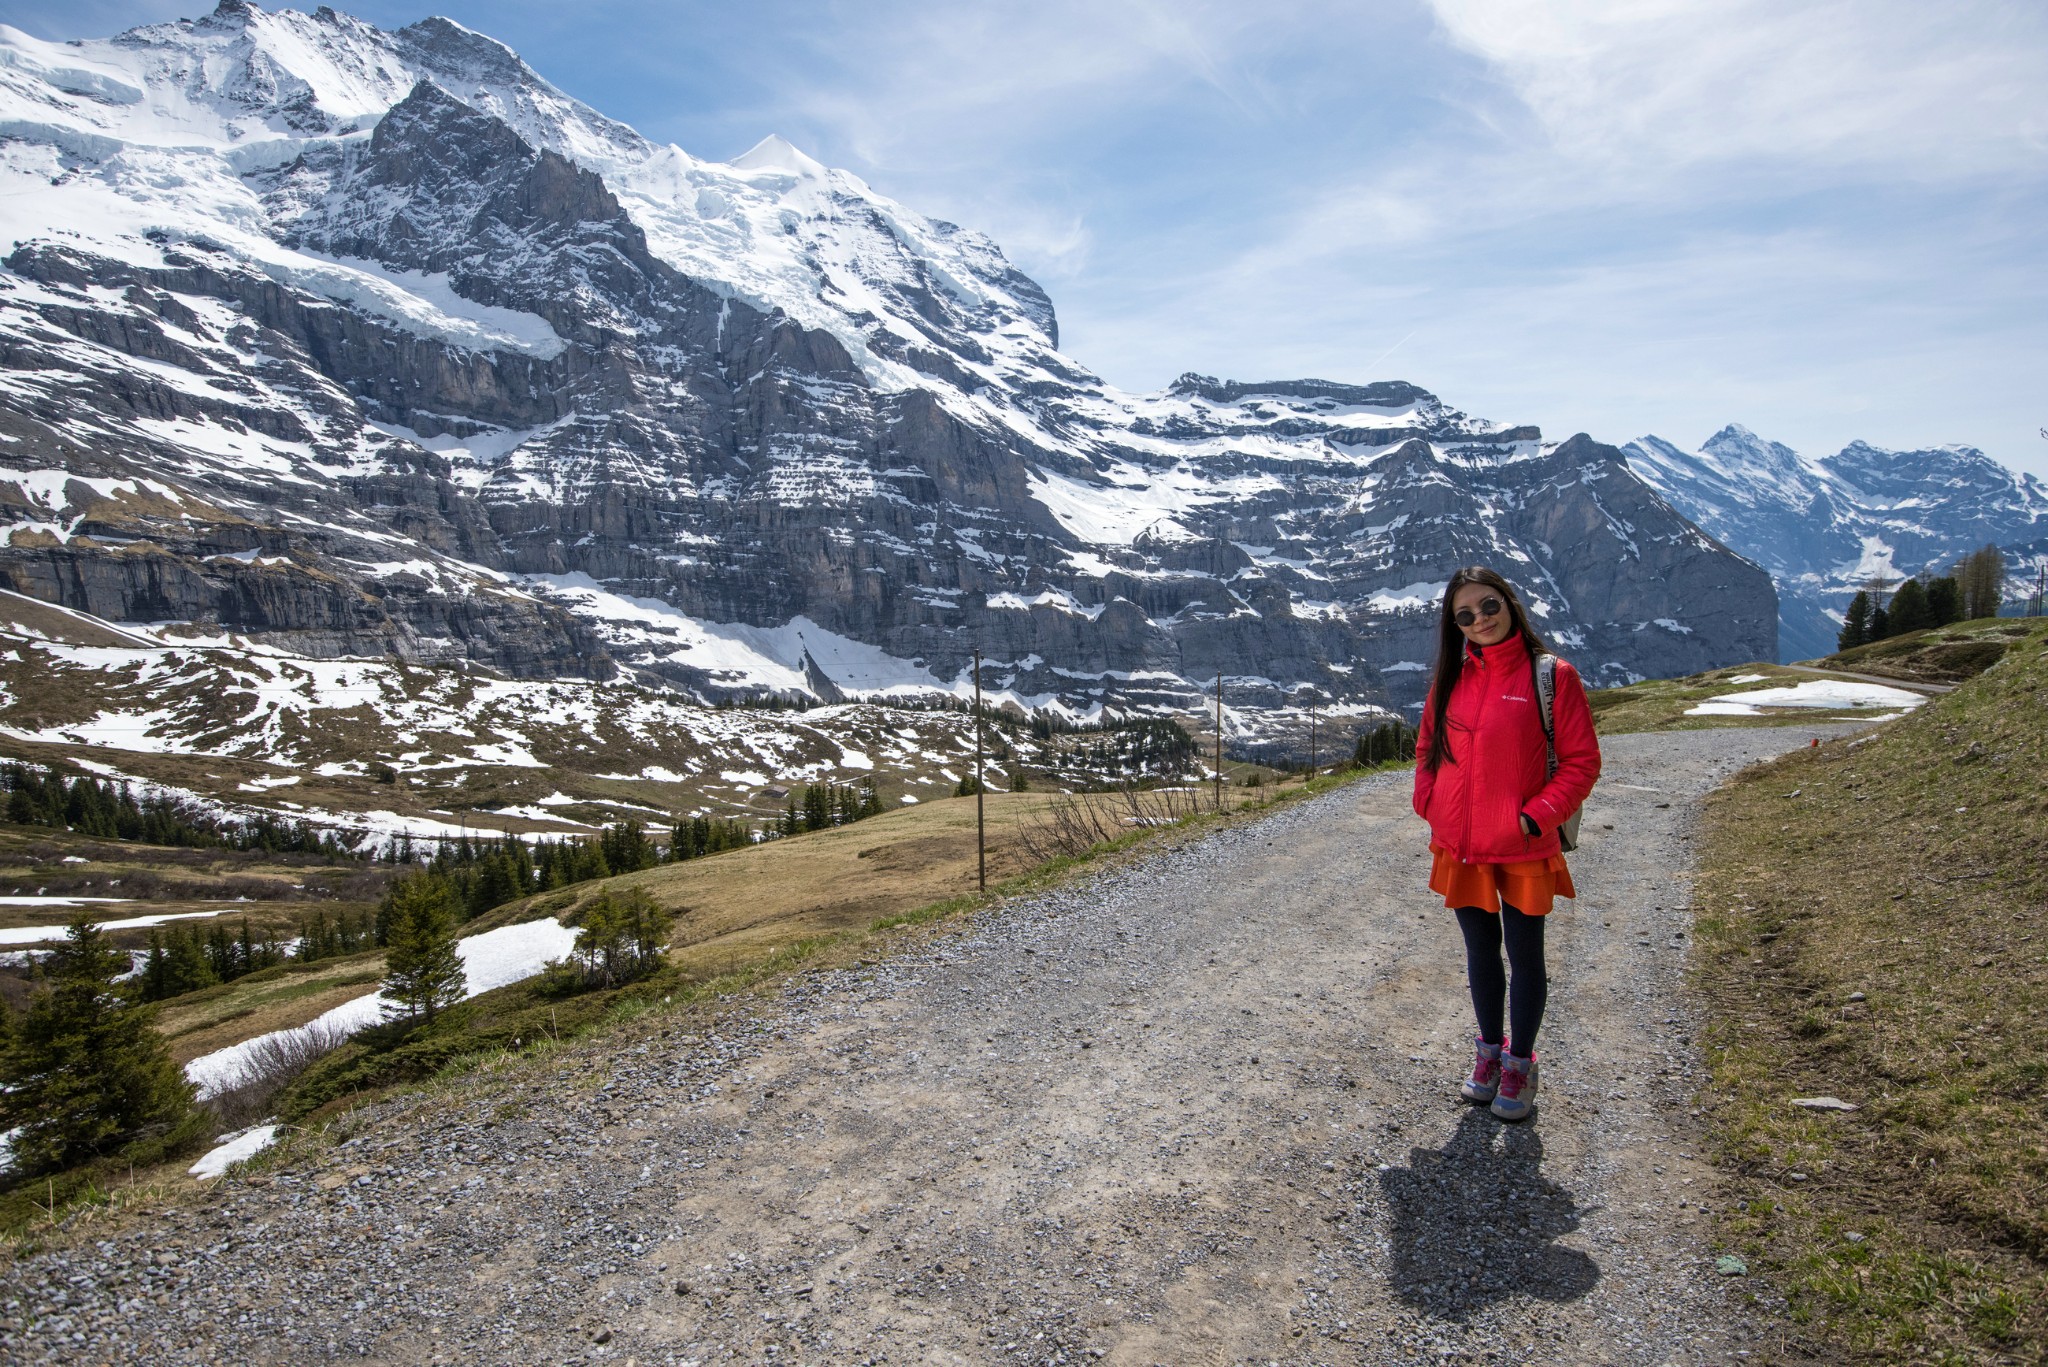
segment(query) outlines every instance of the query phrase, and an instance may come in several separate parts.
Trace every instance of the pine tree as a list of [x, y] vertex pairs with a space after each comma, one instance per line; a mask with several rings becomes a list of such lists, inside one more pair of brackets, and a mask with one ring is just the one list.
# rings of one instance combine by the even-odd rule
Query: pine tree
[[646, 837], [644, 828], [638, 821], [628, 820], [606, 828], [600, 840], [609, 872], [614, 874], [634, 872], [652, 866], [654, 859], [653, 847]]
[[832, 825], [831, 802], [831, 793], [829, 785], [817, 784], [807, 784], [804, 789], [803, 806], [803, 830], [807, 832], [824, 829]]
[[1926, 591], [1932, 627], [1941, 627], [1962, 620], [1962, 596], [1957, 580], [1951, 575], [1933, 578], [1928, 584]]
[[192, 1088], [152, 1027], [149, 1009], [129, 1002], [113, 981], [130, 967], [127, 954], [114, 949], [86, 914], [70, 922], [66, 939], [45, 961], [46, 984], [34, 997], [0, 1053], [0, 1131], [12, 1129], [13, 1177], [30, 1176], [71, 1167], [142, 1138], [174, 1136], [196, 1123]]
[[1884, 640], [1891, 634], [1888, 610], [1881, 602], [1872, 607], [1867, 640], [1874, 641]]
[[161, 932], [153, 926], [148, 933], [148, 951], [141, 979], [143, 1001], [160, 1001], [169, 995], [169, 963]]
[[466, 978], [456, 947], [457, 904], [448, 881], [429, 872], [401, 879], [388, 894], [386, 924], [387, 971], [381, 987], [388, 1000], [384, 1009], [387, 1017], [431, 1021], [438, 1011], [463, 1000]]
[[619, 907], [609, 890], [596, 896], [584, 909], [582, 926], [575, 942], [575, 951], [583, 958], [587, 980], [610, 986], [617, 980], [625, 952], [626, 930]]
[[167, 995], [173, 996], [215, 984], [220, 981], [196, 931], [184, 926], [173, 926], [168, 933], [166, 943], [167, 970], [166, 977]]
[[1903, 582], [1893, 596], [1889, 610], [1889, 627], [1891, 635], [1900, 635], [1925, 629], [1934, 624], [1925, 589], [1918, 580], [1909, 578]]
[[1867, 643], [1873, 639], [1870, 634], [1871, 598], [1867, 591], [1858, 591], [1851, 601], [1845, 614], [1844, 624], [1838, 636], [1838, 649], [1845, 651]]
[[509, 856], [501, 853], [484, 859], [479, 866], [467, 900], [469, 913], [472, 918], [515, 899], [524, 891], [519, 884], [517, 870]]

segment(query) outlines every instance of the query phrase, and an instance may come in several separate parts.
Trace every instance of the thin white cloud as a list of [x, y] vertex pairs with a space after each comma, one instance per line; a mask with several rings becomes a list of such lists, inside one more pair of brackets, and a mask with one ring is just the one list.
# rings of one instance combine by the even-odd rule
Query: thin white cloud
[[1564, 153], [1633, 174], [1718, 160], [1821, 164], [1836, 174], [1853, 168], [1932, 179], [2041, 166], [2048, 153], [2048, 80], [2043, 80], [2043, 55], [2048, 52], [2048, 7], [2025, 0], [1798, 0], [1559, 0], [1431, 0], [1449, 37], [1497, 65]]
[[1261, 12], [1216, 0], [1178, 4], [1149, 0], [1047, 0], [1031, 5], [967, 0], [948, 5], [902, 4], [864, 6], [858, 25], [834, 26], [817, 46], [818, 67], [792, 72], [781, 93], [786, 107], [844, 139], [848, 151], [868, 165], [934, 172], [933, 159], [983, 154], [989, 147], [1026, 142], [1050, 129], [1071, 129], [1106, 109], [1151, 102], [1167, 88], [1198, 84], [1251, 118], [1270, 103], [1268, 88], [1253, 72], [1251, 59], [1270, 49], [1306, 5], [1282, 2]]

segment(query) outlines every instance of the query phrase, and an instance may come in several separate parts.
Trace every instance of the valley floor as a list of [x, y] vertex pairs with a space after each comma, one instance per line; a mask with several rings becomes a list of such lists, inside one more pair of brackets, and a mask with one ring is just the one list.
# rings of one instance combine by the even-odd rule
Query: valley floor
[[1382, 776], [1203, 839], [1184, 839], [1080, 884], [998, 908], [881, 964], [803, 977], [753, 1015], [704, 1038], [657, 1012], [605, 1040], [360, 1112], [347, 1143], [303, 1147], [154, 1227], [20, 1260], [0, 1273], [0, 1348], [16, 1362], [812, 1362], [1411, 1363], [1474, 1360], [1631, 1364], [1720, 1363], [1776, 1356], [1771, 1307], [1751, 1302], [1750, 1280], [1716, 1275], [1711, 1212], [1722, 1197], [1694, 1113], [1697, 1020], [1683, 990], [1697, 799], [1738, 767], [1841, 729], [1793, 727], [1614, 736], [1573, 870], [1584, 895], [1551, 922], [1552, 993], [1538, 1118], [1515, 1129], [1453, 1099], [1471, 1047], [1456, 925], [1424, 888], [1428, 860], [1403, 773]]

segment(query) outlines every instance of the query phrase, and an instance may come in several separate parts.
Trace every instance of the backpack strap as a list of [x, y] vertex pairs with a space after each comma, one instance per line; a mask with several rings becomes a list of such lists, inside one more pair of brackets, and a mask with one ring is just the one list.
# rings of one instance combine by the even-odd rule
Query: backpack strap
[[1546, 741], [1547, 761], [1547, 774], [1554, 775], [1559, 765], [1555, 745], [1554, 712], [1557, 657], [1546, 652], [1535, 655], [1532, 661], [1532, 672], [1539, 705], [1539, 713]]

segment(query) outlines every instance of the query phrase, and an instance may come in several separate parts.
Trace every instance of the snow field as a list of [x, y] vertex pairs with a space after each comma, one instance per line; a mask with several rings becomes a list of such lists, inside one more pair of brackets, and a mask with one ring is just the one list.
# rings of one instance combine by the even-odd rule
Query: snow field
[[1925, 695], [1903, 689], [1844, 680], [1811, 680], [1788, 686], [1756, 689], [1713, 697], [1688, 709], [1686, 715], [1719, 716], [1765, 716], [1764, 708], [1845, 709], [1890, 709], [1909, 710], [1925, 703]]
[[[101, 930], [122, 930], [154, 927], [174, 921], [207, 919], [236, 913], [234, 907], [207, 911], [154, 914], [96, 923]], [[65, 938], [66, 927], [62, 924], [33, 927], [19, 927], [0, 929], [0, 945], [21, 945], [60, 941]], [[113, 902], [127, 899], [61, 898], [37, 899], [15, 897], [0, 899], [5, 904], [19, 905], [59, 906], [85, 902]]]

